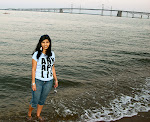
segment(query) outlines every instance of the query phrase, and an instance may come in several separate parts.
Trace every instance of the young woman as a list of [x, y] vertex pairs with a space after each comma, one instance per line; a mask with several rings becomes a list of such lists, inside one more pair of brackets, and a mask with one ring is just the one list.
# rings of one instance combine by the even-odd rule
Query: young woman
[[58, 87], [58, 81], [56, 75], [54, 64], [55, 60], [55, 55], [53, 51], [51, 51], [51, 40], [49, 36], [47, 35], [42, 35], [40, 39], [34, 52], [32, 58], [32, 98], [29, 107], [28, 116], [28, 120], [32, 120], [32, 118], [31, 114], [33, 109], [36, 108], [37, 108], [37, 119], [41, 121], [44, 119], [40, 116], [44, 104], [47, 96], [51, 89], [53, 84], [53, 77], [55, 81], [55, 85], [54, 86], [55, 88]]

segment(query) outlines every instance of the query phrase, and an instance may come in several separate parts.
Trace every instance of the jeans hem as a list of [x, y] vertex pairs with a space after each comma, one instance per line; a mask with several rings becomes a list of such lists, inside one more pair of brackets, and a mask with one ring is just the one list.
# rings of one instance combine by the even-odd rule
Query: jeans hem
[[30, 104], [32, 108], [37, 108], [37, 104], [36, 107], [34, 107], [32, 106], [34, 105]]

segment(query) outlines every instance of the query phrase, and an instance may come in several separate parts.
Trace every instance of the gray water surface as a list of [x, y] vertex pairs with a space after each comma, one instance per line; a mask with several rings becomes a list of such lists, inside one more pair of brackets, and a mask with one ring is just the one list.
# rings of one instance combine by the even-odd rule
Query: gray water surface
[[[46, 104], [43, 109], [42, 114], [44, 116], [49, 120], [95, 121], [105, 121], [116, 120], [126, 116], [131, 116], [135, 115], [139, 112], [145, 112], [150, 110], [150, 48], [149, 50], [150, 42], [150, 21], [145, 19], [118, 18], [114, 17], [105, 17], [97, 15], [83, 15], [59, 13], [37, 12], [23, 12], [9, 11], [10, 14], [2, 14], [6, 11], [0, 11], [0, 90], [0, 116], [1, 120], [23, 120], [27, 113], [29, 104], [31, 97], [31, 90], [30, 86], [31, 82], [31, 70], [32, 66], [31, 61], [32, 53], [36, 46], [41, 35], [46, 34], [50, 35], [52, 42], [52, 50], [55, 52], [56, 58], [55, 66], [59, 82], [59, 86], [57, 94], [53, 94], [53, 88], [47, 99]], [[37, 111], [32, 111], [34, 115]]]

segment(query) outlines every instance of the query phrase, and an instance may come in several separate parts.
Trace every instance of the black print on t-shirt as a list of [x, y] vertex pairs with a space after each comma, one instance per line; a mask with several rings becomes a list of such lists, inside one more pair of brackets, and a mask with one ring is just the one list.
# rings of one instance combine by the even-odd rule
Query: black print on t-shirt
[[52, 77], [53, 73], [52, 72], [52, 66], [53, 68], [52, 62], [54, 62], [54, 58], [48, 58], [47, 61], [47, 68], [46, 65], [46, 59], [44, 58], [42, 58], [41, 62], [42, 66], [41, 73], [41, 77], [44, 78], [44, 71], [47, 71], [47, 78]]
[[54, 62], [54, 58], [51, 58], [53, 62]]

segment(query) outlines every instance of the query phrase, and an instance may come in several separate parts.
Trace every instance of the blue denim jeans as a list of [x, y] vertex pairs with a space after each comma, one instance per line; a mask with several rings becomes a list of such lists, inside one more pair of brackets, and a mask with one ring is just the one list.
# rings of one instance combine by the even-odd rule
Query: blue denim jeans
[[36, 79], [35, 78], [36, 90], [37, 91], [33, 91], [32, 89], [32, 98], [30, 102], [30, 105], [34, 108], [38, 107], [37, 106], [37, 104], [42, 105], [44, 105], [46, 99], [51, 89], [53, 84], [53, 80], [47, 81], [43, 81]]

